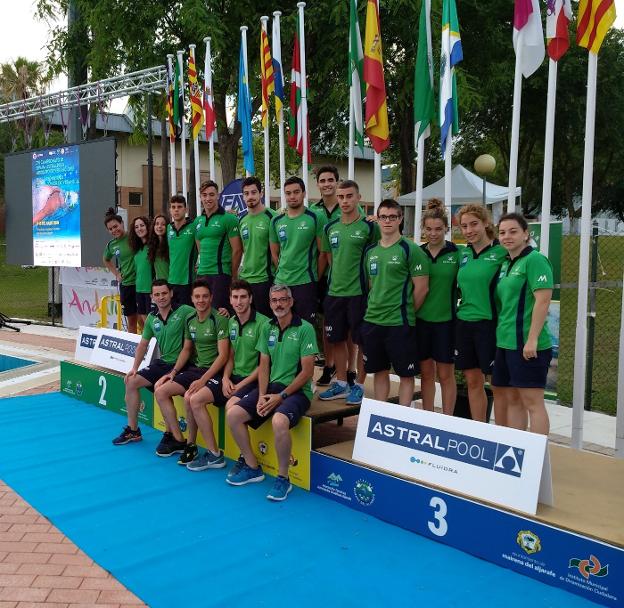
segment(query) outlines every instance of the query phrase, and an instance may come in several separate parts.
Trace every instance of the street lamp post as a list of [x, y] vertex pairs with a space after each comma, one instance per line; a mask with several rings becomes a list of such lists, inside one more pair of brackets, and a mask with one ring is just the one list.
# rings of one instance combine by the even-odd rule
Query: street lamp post
[[[482, 203], [485, 208], [486, 204], [486, 195], [487, 183], [486, 178], [493, 173], [496, 167], [496, 161], [494, 157], [488, 154], [482, 154], [475, 159], [474, 166], [476, 173], [482, 176]], [[498, 216], [498, 213], [493, 214]]]

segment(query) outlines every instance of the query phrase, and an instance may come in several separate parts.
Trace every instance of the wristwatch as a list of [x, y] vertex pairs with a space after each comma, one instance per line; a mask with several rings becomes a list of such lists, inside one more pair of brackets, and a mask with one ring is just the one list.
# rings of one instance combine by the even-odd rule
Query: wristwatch
[[282, 400], [282, 401], [286, 399], [288, 397], [288, 393], [285, 390], [280, 393], [280, 397]]

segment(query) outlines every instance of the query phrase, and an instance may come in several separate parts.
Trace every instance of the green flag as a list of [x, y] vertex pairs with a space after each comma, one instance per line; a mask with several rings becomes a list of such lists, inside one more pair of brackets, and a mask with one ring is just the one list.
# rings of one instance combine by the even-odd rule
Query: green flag
[[349, 85], [353, 91], [351, 95], [353, 105], [354, 127], [355, 139], [360, 149], [363, 149], [364, 143], [364, 129], [362, 108], [365, 95], [365, 91], [363, 77], [363, 67], [364, 59], [357, 12], [357, 0], [350, 0], [350, 20], [349, 43]]
[[421, 12], [419, 22], [419, 36], [415, 69], [414, 92], [414, 119], [417, 142], [421, 136], [430, 137], [430, 125], [435, 117], [435, 109], [433, 85], [432, 46], [430, 18], [430, 12], [431, 0], [422, 0]]
[[176, 57], [174, 60], [175, 64], [174, 86], [173, 105], [173, 120], [175, 125], [181, 128], [182, 117], [184, 114], [184, 100], [183, 93], [182, 76], [180, 72], [179, 62]]

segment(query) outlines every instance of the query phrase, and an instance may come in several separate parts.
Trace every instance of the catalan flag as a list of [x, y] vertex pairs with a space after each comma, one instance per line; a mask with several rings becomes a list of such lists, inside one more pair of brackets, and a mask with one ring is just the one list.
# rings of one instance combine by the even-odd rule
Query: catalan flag
[[176, 138], [176, 133], [173, 115], [173, 104], [174, 94], [173, 75], [171, 69], [171, 65], [169, 65], [167, 72], [167, 94], [166, 103], [167, 125], [167, 129], [170, 142], [174, 142]]
[[260, 56], [261, 78], [262, 106], [261, 104], [261, 119], [263, 128], [267, 126], [269, 113], [270, 100], [270, 96], [275, 90], [273, 64], [272, 65], [271, 52], [268, 37], [265, 28], [265, 24], [263, 24], [260, 34]]
[[173, 111], [173, 119], [176, 126], [177, 127], [181, 128], [185, 112], [185, 107], [183, 75], [180, 69], [180, 63], [176, 57], [175, 61], [174, 80]]
[[197, 77], [194, 48], [191, 47], [189, 56], [188, 71], [189, 88], [191, 105], [192, 138], [197, 139], [202, 128], [203, 124], [203, 111], [201, 95]]
[[366, 87], [365, 129], [375, 151], [381, 154], [389, 145], [389, 130], [387, 105], [384, 76], [379, 11], [379, 0], [368, 0], [366, 18], [365, 41], [363, 74]]
[[608, 31], [614, 22], [616, 17], [616, 13], [614, 0], [580, 0], [579, 5], [577, 23], [577, 44], [582, 47], [586, 48], [591, 52], [597, 54]]

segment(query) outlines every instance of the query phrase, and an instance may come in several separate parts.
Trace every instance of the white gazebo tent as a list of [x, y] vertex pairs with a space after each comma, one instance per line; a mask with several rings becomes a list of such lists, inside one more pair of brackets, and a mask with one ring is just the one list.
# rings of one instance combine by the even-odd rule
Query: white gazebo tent
[[[461, 165], [456, 165], [451, 171], [452, 189], [452, 204], [454, 208], [467, 203], [483, 203], [483, 179], [477, 175], [472, 173]], [[504, 201], [508, 199], [509, 188], [488, 182], [486, 182], [486, 204], [493, 205], [492, 211], [495, 219], [502, 214]], [[415, 197], [415, 191], [400, 196], [397, 200], [404, 209], [405, 219], [405, 234], [413, 234]], [[438, 198], [444, 201], [444, 178], [441, 179], [423, 189], [423, 205], [432, 198]], [[521, 187], [517, 187], [515, 193], [516, 197], [521, 197]]]

